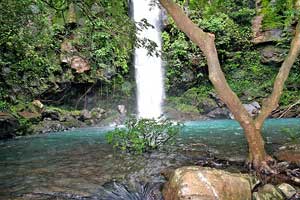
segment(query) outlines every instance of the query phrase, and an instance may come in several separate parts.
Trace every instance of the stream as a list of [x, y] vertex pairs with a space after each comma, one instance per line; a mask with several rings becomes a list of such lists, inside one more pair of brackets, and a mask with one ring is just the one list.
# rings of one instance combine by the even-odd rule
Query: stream
[[[121, 154], [105, 142], [105, 133], [113, 128], [92, 128], [76, 129], [64, 132], [24, 137], [6, 141], [0, 141], [0, 199], [48, 199], [46, 198], [36, 198], [31, 194], [42, 194], [64, 193], [82, 196], [90, 196], [97, 193], [103, 184], [113, 181], [129, 184], [133, 182], [163, 182], [164, 178], [160, 175], [162, 171], [186, 165], [193, 165], [208, 157], [228, 160], [233, 162], [242, 163], [247, 155], [247, 146], [245, 138], [238, 123], [232, 120], [213, 120], [209, 121], [198, 121], [186, 122], [184, 127], [175, 144], [169, 145], [158, 151], [138, 156], [126, 154]], [[300, 119], [271, 119], [266, 121], [263, 132], [268, 152], [272, 153], [281, 145], [288, 141], [287, 131], [300, 131]], [[239, 171], [234, 166], [231, 171]]]

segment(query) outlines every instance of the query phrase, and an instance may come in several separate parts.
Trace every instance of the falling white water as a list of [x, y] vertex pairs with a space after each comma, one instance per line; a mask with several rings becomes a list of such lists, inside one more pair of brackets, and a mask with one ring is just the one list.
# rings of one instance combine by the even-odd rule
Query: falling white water
[[[162, 115], [162, 106], [164, 94], [162, 61], [160, 56], [152, 56], [148, 55], [148, 50], [142, 47], [135, 49], [135, 75], [137, 87], [137, 96], [138, 116], [142, 118], [157, 118]], [[142, 19], [146, 19], [148, 23], [154, 26], [154, 28], [148, 26], [148, 29], [144, 29], [137, 34], [140, 39], [146, 38], [153, 41], [158, 45], [157, 50], [160, 51], [161, 49], [161, 32], [160, 28], [161, 10], [156, 6], [150, 6], [151, 0], [133, 0], [133, 16], [135, 21], [139, 23]]]

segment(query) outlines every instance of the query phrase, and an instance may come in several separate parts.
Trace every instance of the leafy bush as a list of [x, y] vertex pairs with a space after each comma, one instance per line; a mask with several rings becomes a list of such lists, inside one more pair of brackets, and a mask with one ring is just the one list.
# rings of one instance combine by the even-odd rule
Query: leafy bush
[[286, 135], [287, 135], [289, 141], [293, 143], [299, 142], [300, 140], [300, 132], [297, 130], [290, 128], [282, 128], [281, 131]]
[[165, 144], [172, 141], [179, 132], [182, 126], [181, 124], [175, 124], [169, 120], [165, 119], [161, 119], [161, 118], [157, 120], [153, 119], [139, 119], [132, 117], [125, 122], [125, 128], [116, 128], [112, 131], [108, 132], [106, 139], [108, 143], [113, 145], [113, 147], [121, 150], [139, 154], [150, 151], [156, 149]]

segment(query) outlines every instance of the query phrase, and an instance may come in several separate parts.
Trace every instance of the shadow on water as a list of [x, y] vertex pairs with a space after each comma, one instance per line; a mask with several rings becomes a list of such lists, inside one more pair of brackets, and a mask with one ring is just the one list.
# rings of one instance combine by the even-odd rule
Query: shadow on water
[[[78, 129], [61, 133], [19, 138], [13, 140], [0, 142], [0, 198], [5, 199], [42, 199], [106, 199], [121, 199], [122, 195], [129, 198], [122, 199], [160, 199], [157, 193], [164, 181], [161, 172], [182, 166], [199, 164], [223, 168], [232, 171], [239, 171], [247, 154], [247, 145], [242, 130], [236, 122], [231, 120], [188, 122], [177, 140], [176, 145], [170, 145], [158, 151], [138, 156], [134, 156], [127, 154], [120, 154], [112, 149], [112, 147], [105, 142], [104, 137], [108, 129], [102, 128], [96, 128]], [[282, 129], [287, 128], [300, 129], [300, 119], [283, 119], [281, 120], [268, 120], [264, 127], [264, 136], [267, 142], [268, 151], [272, 152], [288, 140]]]

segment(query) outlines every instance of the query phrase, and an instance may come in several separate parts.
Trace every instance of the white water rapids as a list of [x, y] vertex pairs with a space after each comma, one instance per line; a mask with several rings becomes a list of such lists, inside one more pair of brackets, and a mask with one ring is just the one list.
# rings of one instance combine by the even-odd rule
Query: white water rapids
[[[152, 56], [148, 55], [148, 50], [142, 47], [137, 47], [135, 50], [135, 56], [134, 60], [135, 68], [135, 76], [137, 87], [137, 104], [138, 116], [142, 118], [157, 118], [162, 115], [162, 105], [164, 96], [163, 73], [162, 64], [162, 60], [160, 56]], [[150, 27], [138, 32], [138, 37], [141, 39], [146, 38], [151, 40], [155, 42], [158, 46], [156, 50], [161, 51], [161, 32], [160, 28], [161, 10], [156, 6], [150, 6], [151, 0], [132, 0], [133, 4], [133, 17], [135, 22], [139, 22], [143, 19], [146, 19], [148, 23], [154, 26], [154, 28]]]

